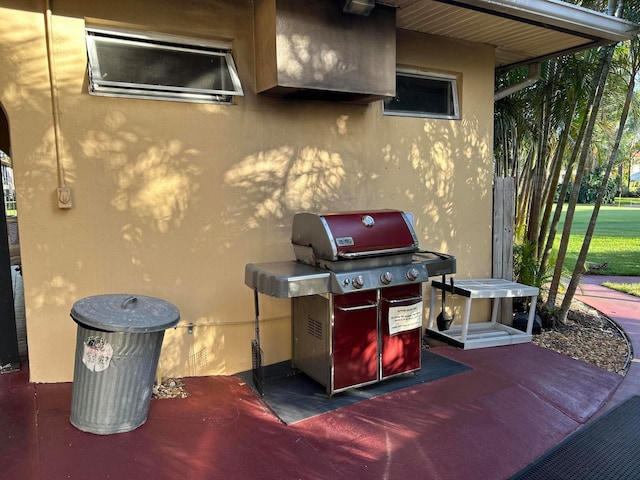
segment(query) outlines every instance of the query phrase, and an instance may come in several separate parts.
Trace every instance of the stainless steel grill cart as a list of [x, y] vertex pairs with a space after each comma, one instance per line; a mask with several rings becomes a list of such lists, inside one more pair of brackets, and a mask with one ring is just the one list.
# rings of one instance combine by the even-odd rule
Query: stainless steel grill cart
[[[456, 264], [454, 256], [419, 249], [411, 215], [397, 210], [329, 213], [325, 214], [301, 213], [293, 216], [292, 241], [297, 261], [245, 265], [245, 283], [256, 292], [276, 297], [292, 299], [292, 365], [325, 386], [329, 394], [383, 380], [390, 377], [415, 371], [421, 368], [422, 323], [424, 314], [422, 284], [431, 277], [454, 273]], [[261, 392], [263, 385], [256, 385]]]

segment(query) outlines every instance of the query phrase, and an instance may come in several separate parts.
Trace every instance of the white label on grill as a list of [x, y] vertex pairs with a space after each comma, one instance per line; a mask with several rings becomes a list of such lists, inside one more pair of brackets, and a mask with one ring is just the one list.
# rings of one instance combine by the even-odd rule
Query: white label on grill
[[423, 302], [421, 301], [411, 305], [392, 307], [389, 308], [388, 323], [389, 321], [389, 334], [394, 335], [406, 331], [415, 329], [421, 327], [423, 316]]
[[352, 237], [339, 237], [341, 238], [336, 238], [336, 244], [339, 246], [352, 246], [354, 245], [354, 241]]

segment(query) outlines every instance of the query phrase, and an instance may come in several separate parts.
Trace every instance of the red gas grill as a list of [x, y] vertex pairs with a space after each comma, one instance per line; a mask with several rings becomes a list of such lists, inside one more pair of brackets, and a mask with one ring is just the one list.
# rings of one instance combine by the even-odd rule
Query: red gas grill
[[410, 214], [395, 210], [381, 210], [317, 214], [301, 213], [293, 216], [292, 241], [297, 261], [245, 265], [245, 283], [254, 290], [256, 302], [256, 339], [254, 343], [254, 382], [261, 393], [263, 388], [260, 372], [258, 293], [292, 300], [292, 362], [294, 366], [325, 386], [328, 394], [380, 381], [390, 377], [415, 371], [421, 368], [421, 330], [423, 315], [422, 283], [430, 277], [455, 273], [455, 257], [446, 254], [420, 250]]

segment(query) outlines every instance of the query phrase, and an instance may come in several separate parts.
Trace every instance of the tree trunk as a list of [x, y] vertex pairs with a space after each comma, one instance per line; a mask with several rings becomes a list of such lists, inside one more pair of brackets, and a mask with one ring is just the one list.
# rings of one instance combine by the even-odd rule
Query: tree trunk
[[[573, 167], [577, 158], [580, 147], [583, 141], [588, 121], [584, 116], [571, 157], [567, 164], [563, 182], [558, 196], [558, 200], [551, 223], [543, 255], [541, 261], [541, 269], [544, 267], [542, 271], [546, 271], [550, 256], [552, 252], [558, 225], [561, 217], [564, 204], [571, 180]], [[553, 302], [548, 302], [549, 306], [554, 306], [557, 293], [557, 285], [554, 293], [553, 291]], [[589, 111], [590, 104], [586, 106]], [[578, 101], [576, 97], [576, 107]], [[592, 100], [593, 96], [589, 99]]]
[[546, 76], [546, 86], [544, 90], [544, 95], [540, 111], [539, 136], [537, 154], [537, 159], [534, 166], [530, 209], [529, 214], [528, 229], [526, 237], [533, 246], [537, 259], [539, 234], [545, 182], [544, 181], [547, 164], [548, 142], [551, 120], [552, 122], [551, 105], [551, 97], [554, 90], [554, 82], [553, 80], [556, 61], [550, 60]]
[[[569, 110], [561, 135], [560, 140], [555, 152], [551, 169], [552, 173], [548, 186], [545, 202], [545, 207], [542, 218], [538, 243], [539, 249], [538, 258], [540, 258], [541, 272], [546, 271], [547, 264], [547, 260], [545, 239], [548, 231], [556, 193], [562, 168], [564, 155], [569, 136], [569, 132], [571, 128], [571, 123], [577, 104], [577, 97], [575, 97]], [[564, 198], [558, 197], [558, 204], [564, 204]], [[571, 165], [567, 168], [571, 169]]]
[[530, 151], [528, 155], [523, 168], [520, 174], [517, 178], [518, 182], [517, 193], [518, 191], [518, 198], [515, 223], [517, 232], [522, 232], [522, 228], [525, 224], [529, 209], [531, 189], [531, 174], [532, 170], [530, 167], [533, 157], [533, 152]]
[[563, 266], [566, 256], [573, 218], [580, 188], [581, 181], [588, 155], [599, 108], [602, 98], [614, 50], [614, 46], [603, 47], [599, 69], [598, 80], [594, 85], [592, 92], [593, 101], [588, 102], [591, 105], [590, 112], [585, 118], [588, 123], [585, 131], [585, 135], [569, 201], [567, 207], [562, 235], [552, 281], [549, 289], [549, 293], [547, 301], [548, 306], [554, 309], [561, 279]]
[[615, 142], [610, 155], [598, 193], [590, 221], [587, 228], [583, 242], [572, 276], [563, 300], [559, 314], [559, 320], [563, 323], [565, 322], [583, 270], [600, 209], [611, 172], [614, 166], [630, 108], [635, 86], [635, 77], [638, 72], [638, 67], [635, 63], [631, 72], [626, 96], [622, 111]]

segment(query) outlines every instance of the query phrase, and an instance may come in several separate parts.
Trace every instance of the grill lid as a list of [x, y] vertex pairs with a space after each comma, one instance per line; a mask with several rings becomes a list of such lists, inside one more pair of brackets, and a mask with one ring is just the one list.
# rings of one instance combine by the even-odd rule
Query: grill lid
[[320, 214], [312, 213], [299, 213], [294, 216], [292, 228], [292, 240], [297, 260], [311, 264], [316, 264], [321, 260], [331, 261], [416, 252], [419, 248], [410, 214], [396, 210], [377, 210], [373, 211], [341, 212]]

